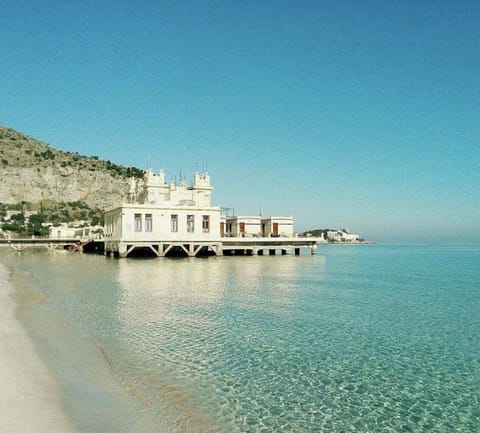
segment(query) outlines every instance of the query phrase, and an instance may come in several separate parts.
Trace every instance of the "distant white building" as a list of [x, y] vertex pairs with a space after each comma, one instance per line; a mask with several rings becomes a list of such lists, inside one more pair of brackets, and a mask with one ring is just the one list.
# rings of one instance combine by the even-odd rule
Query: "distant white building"
[[99, 226], [86, 226], [80, 227], [65, 223], [60, 224], [62, 225], [57, 226], [49, 225], [49, 238], [54, 239], [95, 239], [103, 237], [103, 227]]
[[49, 238], [54, 239], [71, 239], [75, 238], [75, 230], [77, 230], [73, 227], [67, 226], [69, 225], [65, 223], [58, 226], [53, 226], [53, 225], [49, 227]]
[[32, 215], [36, 215], [39, 213], [36, 211], [29, 211], [21, 212], [23, 211], [17, 210], [7, 210], [4, 219], [4, 221], [10, 221], [13, 216], [22, 214], [23, 212], [25, 223], [28, 223], [29, 220]]
[[361, 237], [357, 234], [351, 234], [347, 229], [343, 229], [341, 230], [329, 230], [327, 233], [327, 238], [329, 241], [338, 242], [350, 242], [359, 241]]

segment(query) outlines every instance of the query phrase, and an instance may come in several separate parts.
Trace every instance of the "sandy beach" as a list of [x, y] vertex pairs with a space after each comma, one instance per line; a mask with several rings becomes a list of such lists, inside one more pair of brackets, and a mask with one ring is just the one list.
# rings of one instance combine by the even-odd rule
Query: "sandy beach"
[[8, 269], [0, 263], [0, 372], [0, 406], [1, 432], [6, 433], [69, 433], [75, 431], [71, 423], [64, 412], [60, 390], [36, 352], [34, 347], [25, 330], [15, 316], [16, 303], [13, 297], [14, 287], [10, 281]]

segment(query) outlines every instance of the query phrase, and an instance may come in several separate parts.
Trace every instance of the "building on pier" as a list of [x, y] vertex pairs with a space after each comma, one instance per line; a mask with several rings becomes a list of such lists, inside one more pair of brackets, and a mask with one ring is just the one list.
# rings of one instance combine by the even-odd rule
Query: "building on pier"
[[290, 238], [295, 236], [293, 218], [292, 216], [282, 217], [270, 217], [266, 218], [261, 216], [235, 216], [225, 219], [225, 236], [230, 237], [285, 237]]
[[[280, 249], [287, 254], [291, 249], [296, 255], [302, 242], [295, 242], [295, 246], [286, 243], [272, 242], [277, 237], [294, 238], [293, 217], [279, 217], [263, 218], [259, 216], [240, 217], [236, 216], [228, 217], [222, 216], [220, 206], [211, 206], [211, 197], [213, 189], [208, 173], [195, 173], [191, 186], [182, 180], [178, 183], [167, 183], [164, 171], [154, 173], [148, 169], [143, 179], [139, 180], [131, 179], [126, 202], [107, 209], [104, 214], [105, 224], [105, 252], [125, 257], [132, 253], [145, 250], [160, 257], [177, 253], [190, 256], [205, 254], [223, 255], [224, 250], [236, 252], [247, 251], [260, 253], [265, 249], [271, 250]], [[254, 245], [243, 237], [263, 242]], [[310, 240], [307, 247], [310, 248], [315, 242]]]
[[164, 171], [157, 174], [148, 169], [143, 180], [131, 179], [127, 202], [109, 209], [105, 213], [105, 233], [106, 251], [117, 253], [121, 256], [126, 256], [135, 249], [142, 248], [149, 249], [159, 256], [163, 256], [173, 249], [182, 249], [189, 255], [195, 255], [202, 249], [206, 249], [218, 254], [219, 250], [221, 207], [211, 205], [211, 194], [213, 190], [208, 173], [195, 173], [192, 186], [188, 186], [184, 180], [177, 183], [167, 183]]
[[226, 219], [225, 223], [226, 225], [226, 231], [225, 236], [230, 237], [258, 237], [262, 236], [261, 231], [261, 222], [262, 218], [259, 216], [233, 216]]
[[262, 232], [262, 236], [267, 237], [285, 237], [290, 238], [295, 236], [294, 229], [294, 223], [292, 215], [287, 217], [278, 217], [262, 218], [261, 224]]

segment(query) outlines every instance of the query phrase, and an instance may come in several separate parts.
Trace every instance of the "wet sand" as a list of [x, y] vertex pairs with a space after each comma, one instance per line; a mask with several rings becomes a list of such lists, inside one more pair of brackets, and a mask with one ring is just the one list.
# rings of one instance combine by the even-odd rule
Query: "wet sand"
[[1, 429], [2, 433], [71, 433], [76, 432], [64, 411], [62, 397], [58, 386], [36, 352], [34, 346], [23, 327], [15, 316], [16, 302], [12, 296], [14, 289], [9, 277], [9, 270], [0, 263], [0, 409]]

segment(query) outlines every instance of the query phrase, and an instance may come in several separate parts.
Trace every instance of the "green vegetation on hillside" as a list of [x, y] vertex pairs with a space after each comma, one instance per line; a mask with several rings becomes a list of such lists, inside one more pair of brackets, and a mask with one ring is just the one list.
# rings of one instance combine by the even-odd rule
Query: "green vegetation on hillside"
[[34, 165], [39, 167], [56, 164], [63, 168], [70, 167], [77, 170], [85, 169], [91, 171], [108, 171], [112, 176], [129, 177], [134, 177], [139, 178], [143, 177], [144, 171], [134, 167], [126, 167], [107, 161], [100, 160], [98, 156], [85, 156], [81, 155], [76, 152], [62, 151], [51, 147], [47, 144], [31, 138], [13, 129], [0, 126], [0, 155], [2, 156], [1, 163], [4, 165], [12, 165], [21, 167], [25, 167]]
[[327, 232], [331, 230], [332, 229], [313, 229], [311, 230], [306, 231], [301, 235], [303, 236], [322, 237], [322, 236], [326, 238], [327, 236]]
[[[0, 126], [0, 176], [5, 176], [7, 182], [0, 184], [1, 201], [6, 203], [0, 203], [0, 228], [24, 235], [31, 234], [46, 234], [42, 223], [50, 223], [54, 225], [76, 221], [82, 221], [94, 225], [103, 223], [102, 208], [121, 198], [125, 192], [130, 177], [143, 178], [144, 171], [134, 167], [125, 167], [109, 161], [103, 161], [97, 156], [83, 156], [76, 152], [62, 151], [10, 128]], [[5, 222], [6, 211], [18, 211], [19, 213]], [[78, 186], [78, 194], [70, 192], [72, 183]], [[33, 202], [31, 197], [41, 197], [38, 202]], [[58, 191], [68, 193], [61, 198]], [[35, 194], [30, 193], [35, 189]], [[32, 216], [26, 218], [27, 214]]]
[[[20, 236], [47, 236], [49, 232], [47, 224], [57, 226], [63, 223], [68, 223], [76, 221], [84, 221], [86, 225], [103, 225], [103, 213], [101, 209], [91, 209], [84, 203], [79, 201], [70, 203], [50, 201], [44, 201], [41, 203], [33, 203], [23, 202], [13, 205], [0, 203], [0, 210], [1, 228], [5, 231], [13, 232]], [[12, 211], [19, 212], [14, 214], [6, 221], [7, 211]], [[28, 219], [25, 214], [29, 214]]]

